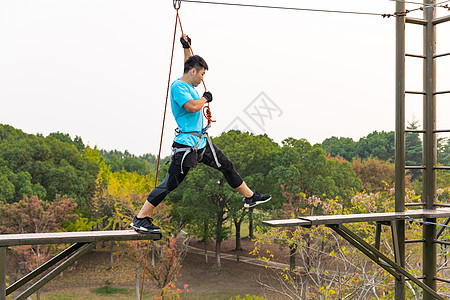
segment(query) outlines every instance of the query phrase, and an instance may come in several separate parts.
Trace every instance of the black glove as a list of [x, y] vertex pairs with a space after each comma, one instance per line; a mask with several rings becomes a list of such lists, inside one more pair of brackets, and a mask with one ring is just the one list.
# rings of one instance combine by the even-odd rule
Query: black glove
[[186, 41], [182, 36], [180, 39], [181, 45], [182, 43], [183, 48], [188, 49], [190, 48], [191, 40], [188, 35], [187, 37], [186, 35], [188, 42], [186, 42]]
[[207, 99], [207, 103], [211, 102], [213, 100], [213, 96], [212, 96], [211, 92], [207, 91], [208, 92], [204, 92], [203, 97]]

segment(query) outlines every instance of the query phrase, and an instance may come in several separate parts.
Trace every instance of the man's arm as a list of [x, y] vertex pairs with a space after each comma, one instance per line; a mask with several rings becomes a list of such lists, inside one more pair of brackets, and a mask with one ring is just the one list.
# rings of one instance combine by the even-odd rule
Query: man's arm
[[[191, 39], [185, 34], [183, 34], [180, 40], [183, 46], [184, 52], [184, 61], [185, 63], [187, 59], [192, 56], [191, 51], [189, 47], [189, 46], [191, 43]], [[181, 41], [182, 38], [185, 42]]]
[[202, 109], [205, 104], [211, 102], [213, 98], [211, 92], [205, 91], [202, 97], [198, 100], [190, 100], [183, 105], [184, 108], [190, 113], [194, 113]]
[[198, 100], [190, 100], [183, 105], [184, 108], [190, 113], [194, 113], [202, 109], [205, 104], [207, 103], [207, 99], [204, 97], [203, 97]]
[[188, 58], [192, 56], [189, 47], [188, 49], [184, 49], [184, 62], [186, 62]]

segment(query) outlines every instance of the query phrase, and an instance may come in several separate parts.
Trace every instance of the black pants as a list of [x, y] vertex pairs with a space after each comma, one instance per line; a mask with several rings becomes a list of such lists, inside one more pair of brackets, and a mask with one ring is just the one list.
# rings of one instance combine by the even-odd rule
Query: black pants
[[[207, 143], [206, 147], [197, 151], [190, 152], [185, 158], [182, 167], [181, 164], [182, 158], [185, 152], [177, 152], [173, 155], [171, 163], [164, 181], [151, 191], [147, 199], [155, 207], [161, 203], [164, 198], [182, 182], [191, 168], [195, 168], [198, 162], [205, 164], [222, 172], [229, 185], [233, 188], [237, 188], [244, 182], [235, 169], [232, 163], [218, 147], [214, 143], [213, 146], [221, 167], [219, 168], [216, 163], [211, 149], [208, 143]], [[189, 147], [174, 142], [173, 147], [178, 148], [182, 148]], [[183, 168], [183, 174], [181, 171], [181, 167]]]

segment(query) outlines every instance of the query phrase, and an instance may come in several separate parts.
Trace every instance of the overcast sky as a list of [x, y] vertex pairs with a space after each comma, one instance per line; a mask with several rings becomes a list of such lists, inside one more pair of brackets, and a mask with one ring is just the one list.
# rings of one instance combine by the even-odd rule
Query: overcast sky
[[[323, 13], [182, 3], [180, 13], [183, 29], [191, 37], [194, 52], [205, 58], [210, 67], [204, 81], [214, 97], [211, 108], [215, 120], [210, 132], [214, 137], [231, 128], [246, 129], [256, 134], [266, 133], [278, 143], [287, 137], [304, 138], [314, 144], [332, 136], [350, 137], [356, 140], [375, 130], [394, 131], [395, 19], [375, 16]], [[47, 134], [58, 131], [82, 137], [86, 144], [108, 150], [127, 150], [137, 155], [158, 152], [175, 18], [175, 11], [170, 0], [28, 0], [1, 0], [0, 8], [0, 123], [11, 125], [26, 132]], [[290, 1], [252, 0], [244, 3], [322, 9], [386, 13], [395, 12], [395, 2], [386, 0]], [[422, 91], [422, 62], [415, 58], [407, 58], [407, 90]], [[422, 54], [422, 29], [417, 25], [407, 24], [407, 53]], [[450, 90], [450, 57], [438, 59], [437, 90]], [[438, 96], [437, 128], [449, 128], [450, 95]], [[422, 120], [422, 97], [407, 95], [407, 120]], [[438, 25], [437, 53], [450, 52], [450, 24]], [[175, 125], [169, 104], [164, 135], [163, 155], [169, 155]], [[172, 81], [182, 75], [183, 52], [178, 40], [180, 32], [178, 27]], [[438, 16], [450, 14], [446, 9], [438, 8]], [[410, 16], [421, 18], [420, 10]], [[410, 10], [419, 6], [408, 3]], [[197, 88], [202, 95], [203, 86]]]

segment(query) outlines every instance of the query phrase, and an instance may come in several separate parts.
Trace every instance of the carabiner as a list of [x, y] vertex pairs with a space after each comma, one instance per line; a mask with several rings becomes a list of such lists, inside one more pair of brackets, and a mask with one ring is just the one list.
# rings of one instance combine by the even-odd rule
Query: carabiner
[[179, 8], [180, 10], [181, 4], [181, 0], [173, 0], [173, 4], [174, 8], [178, 10]]

